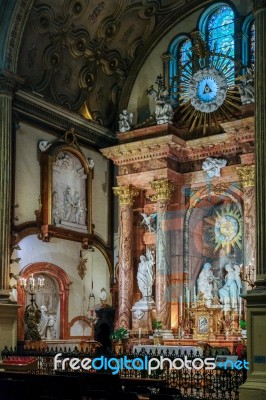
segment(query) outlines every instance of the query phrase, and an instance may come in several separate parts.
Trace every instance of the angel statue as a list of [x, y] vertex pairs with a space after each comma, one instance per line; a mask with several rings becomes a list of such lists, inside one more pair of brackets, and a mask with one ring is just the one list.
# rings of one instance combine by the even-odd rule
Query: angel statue
[[125, 132], [130, 130], [131, 129], [131, 125], [133, 120], [133, 114], [128, 112], [129, 111], [125, 109], [125, 110], [121, 111], [123, 112], [119, 114], [119, 132]]
[[240, 268], [237, 264], [233, 266], [228, 263], [224, 268], [227, 273], [225, 277], [225, 283], [223, 287], [219, 290], [219, 294], [220, 300], [223, 306], [224, 311], [237, 310], [240, 291], [242, 287], [242, 284], [240, 276]]
[[156, 228], [156, 223], [157, 213], [153, 213], [149, 214], [145, 213], [140, 213], [143, 218], [143, 219], [141, 223], [143, 225], [147, 228], [148, 232], [155, 232]]
[[202, 169], [206, 172], [209, 177], [220, 177], [221, 175], [221, 171], [220, 173], [221, 168], [225, 167], [227, 163], [227, 160], [223, 159], [218, 159], [209, 157], [203, 162], [202, 167]]

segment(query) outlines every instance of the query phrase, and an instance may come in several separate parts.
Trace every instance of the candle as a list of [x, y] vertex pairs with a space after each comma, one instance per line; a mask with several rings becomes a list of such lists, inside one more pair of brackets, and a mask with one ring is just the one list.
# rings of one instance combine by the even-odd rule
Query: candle
[[242, 309], [242, 299], [240, 296], [239, 301], [239, 319], [241, 319]]
[[183, 312], [182, 307], [183, 306], [182, 302], [183, 304], [182, 300], [182, 296], [180, 296], [180, 306], [179, 304], [180, 309], [180, 313], [179, 314], [182, 319]]
[[179, 326], [178, 333], [178, 338], [181, 339], [181, 329]]
[[141, 326], [140, 328], [139, 326], [138, 331], [139, 341], [141, 338]]
[[187, 288], [187, 301], [189, 307], [190, 301], [190, 290], [191, 289]]

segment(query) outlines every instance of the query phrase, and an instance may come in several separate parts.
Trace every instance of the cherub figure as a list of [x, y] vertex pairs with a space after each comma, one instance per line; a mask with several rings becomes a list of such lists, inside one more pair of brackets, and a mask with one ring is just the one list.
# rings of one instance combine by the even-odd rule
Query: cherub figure
[[121, 132], [125, 132], [130, 130], [131, 129], [131, 125], [133, 120], [133, 114], [128, 112], [128, 110], [123, 110], [122, 113], [119, 114], [119, 131]]
[[153, 213], [149, 214], [145, 213], [139, 213], [142, 215], [143, 219], [141, 223], [143, 225], [147, 228], [148, 232], [155, 232], [156, 228], [156, 225], [157, 213]]

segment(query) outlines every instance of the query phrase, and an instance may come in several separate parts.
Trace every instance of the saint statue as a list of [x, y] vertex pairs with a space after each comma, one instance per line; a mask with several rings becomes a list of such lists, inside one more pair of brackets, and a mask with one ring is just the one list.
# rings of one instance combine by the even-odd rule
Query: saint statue
[[220, 300], [223, 305], [223, 307], [224, 311], [237, 310], [238, 304], [238, 300], [240, 292], [242, 286], [241, 281], [239, 274], [239, 268], [236, 268], [236, 269], [229, 264], [225, 264], [225, 271], [227, 271], [227, 273], [225, 277], [225, 283], [223, 287], [219, 290], [219, 294]]
[[119, 114], [119, 132], [126, 132], [130, 130], [131, 129], [131, 125], [133, 120], [133, 114], [128, 112], [129, 111], [125, 109], [125, 110], [121, 111], [123, 112]]
[[53, 333], [52, 333], [54, 325], [54, 317], [47, 314], [47, 309], [45, 305], [42, 305], [40, 309], [41, 311], [41, 316], [40, 321], [38, 325], [38, 331], [41, 338], [42, 339], [53, 339]]
[[152, 293], [152, 288], [154, 281], [155, 277], [154, 276], [154, 258], [151, 251], [147, 248], [146, 255], [141, 255], [140, 257], [140, 261], [138, 267], [137, 278], [138, 286], [142, 295], [142, 300], [146, 299], [147, 302], [151, 297]]
[[212, 267], [210, 263], [205, 263], [203, 266], [198, 278], [197, 282], [198, 286], [198, 293], [202, 292], [203, 298], [206, 301], [207, 305], [211, 305], [213, 298], [213, 286], [214, 276], [212, 271], [211, 268]]

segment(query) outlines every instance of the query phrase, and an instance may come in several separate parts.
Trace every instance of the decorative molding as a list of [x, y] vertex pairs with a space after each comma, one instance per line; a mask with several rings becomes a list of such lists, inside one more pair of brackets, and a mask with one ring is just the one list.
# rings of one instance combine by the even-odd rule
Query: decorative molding
[[130, 205], [132, 206], [134, 201], [134, 197], [138, 196], [139, 192], [139, 189], [131, 185], [127, 186], [113, 187], [114, 194], [119, 197], [119, 202], [121, 206], [124, 205]]
[[46, 101], [42, 97], [22, 91], [18, 91], [14, 96], [13, 107], [18, 114], [21, 120], [35, 124], [47, 129], [51, 132], [59, 133], [61, 134], [71, 127], [73, 127], [78, 138], [82, 139], [82, 141], [95, 147], [98, 148], [112, 145], [116, 143], [116, 139], [111, 132], [107, 129], [92, 121], [89, 121], [73, 112], [65, 109], [57, 105], [54, 105]]
[[249, 165], [247, 166], [237, 167], [236, 169], [243, 187], [244, 189], [249, 187], [253, 187], [255, 184], [255, 166], [253, 165]]
[[163, 179], [159, 180], [150, 182], [152, 189], [154, 189], [156, 193], [156, 194], [151, 196], [150, 198], [152, 201], [163, 202], [169, 202], [173, 191], [174, 191], [176, 187], [176, 183], [173, 182], [167, 179]]

